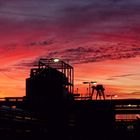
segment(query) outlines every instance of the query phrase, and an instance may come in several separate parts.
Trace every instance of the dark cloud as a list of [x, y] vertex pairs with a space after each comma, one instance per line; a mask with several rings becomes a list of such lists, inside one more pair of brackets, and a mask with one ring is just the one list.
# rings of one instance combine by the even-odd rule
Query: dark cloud
[[[69, 48], [64, 49], [64, 48], [57, 50], [57, 49], [53, 51], [47, 51], [47, 52], [46, 56], [45, 54], [37, 56], [35, 59], [31, 60], [22, 60], [13, 66], [16, 67], [14, 68], [21, 69], [31, 67], [33, 67], [33, 65], [37, 65], [39, 59], [43, 57], [44, 58], [55, 58], [57, 57], [70, 62], [72, 64], [92, 63], [97, 62], [103, 62], [107, 60], [118, 60], [132, 58], [139, 57], [140, 55], [140, 49], [137, 45], [123, 44], [119, 43], [115, 45], [105, 46], [87, 47], [89, 46], [81, 47]], [[138, 74], [133, 74], [129, 73], [131, 74], [119, 75], [113, 76], [105, 80], [114, 80], [119, 77], [128, 77], [133, 76]], [[33, 45], [37, 45], [38, 44], [33, 44]], [[32, 49], [32, 45], [30, 46]]]
[[30, 48], [36, 47], [47, 46], [49, 45], [49, 46], [53, 44], [55, 41], [52, 39], [48, 39], [50, 40], [46, 40], [34, 41], [30, 42], [24, 45], [27, 47]]
[[[49, 37], [53, 34], [56, 38], [62, 35], [64, 40], [65, 35], [71, 38], [76, 36], [80, 38], [81, 35], [88, 36], [93, 34], [93, 40], [98, 38], [94, 38], [96, 35], [105, 37], [110, 39], [113, 35], [120, 35], [118, 38], [126, 31], [130, 30], [136, 33], [135, 37], [139, 38], [139, 34], [137, 33], [140, 29], [139, 28], [139, 22], [140, 12], [139, 10], [140, 2], [136, 0], [133, 1], [129, 0], [127, 2], [124, 0], [105, 0], [101, 1], [97, 0], [87, 0], [86, 2], [83, 0], [80, 1], [76, 0], [72, 2], [67, 2], [63, 0], [57, 1], [50, 1], [41, 0], [40, 2], [31, 0], [32, 1], [20, 1], [14, 0], [14, 3], [9, 1], [3, 1], [3, 5], [1, 10], [7, 9], [12, 14], [8, 17], [1, 16], [0, 24], [2, 25], [0, 28], [2, 37], [5, 36], [5, 40], [11, 41], [15, 40], [15, 44], [23, 45], [26, 48], [31, 48], [39, 46], [46, 46], [50, 45], [54, 43], [54, 41], [48, 39], [44, 39], [45, 36]], [[52, 51], [47, 53], [47, 57], [53, 57], [58, 56], [64, 59], [68, 59], [74, 63], [83, 63], [103, 61], [108, 60], [121, 59], [125, 59], [140, 56], [140, 47], [134, 44], [127, 46], [127, 44], [114, 44], [116, 45], [102, 46], [88, 46], [80, 45], [83, 47], [68, 48], [63, 45], [62, 49]], [[21, 14], [21, 18], [17, 17], [15, 21], [10, 16], [17, 16], [13, 14], [16, 13]], [[46, 19], [41, 19], [37, 16], [46, 16]], [[50, 21], [51, 18], [55, 18], [53, 20]], [[36, 15], [36, 19], [34, 16], [31, 15]], [[49, 13], [50, 17], [47, 17]], [[129, 34], [127, 31], [125, 34]], [[109, 35], [106, 33], [112, 33]], [[60, 43], [56, 45], [61, 45]], [[80, 41], [83, 39], [79, 39]]]
[[140, 49], [139, 47], [134, 45], [130, 46], [125, 46], [125, 44], [118, 44], [115, 46], [116, 45], [110, 46], [94, 47], [90, 47], [84, 46], [86, 47], [81, 47], [66, 49], [58, 51], [51, 52], [46, 56], [49, 57], [59, 57], [64, 59], [69, 60], [74, 63], [84, 63], [95, 62], [109, 60], [116, 60], [132, 58], [139, 56], [140, 56]]
[[22, 60], [18, 63], [17, 63], [12, 66], [16, 69], [25, 69], [30, 67], [31, 68], [37, 65], [40, 58], [37, 57], [36, 59], [32, 60]]
[[[52, 34], [57, 37], [63, 36], [61, 37], [69, 36], [70, 39], [72, 36], [77, 37], [81, 36], [81, 34], [86, 36], [91, 32], [95, 34], [99, 32], [101, 37], [103, 33], [112, 33], [116, 34], [116, 32], [121, 35], [121, 32], [128, 32], [128, 30], [132, 30], [134, 32], [138, 32], [139, 26], [140, 11], [139, 10], [140, 3], [136, 0], [131, 1], [129, 0], [127, 2], [123, 0], [105, 0], [101, 1], [97, 0], [78, 0], [72, 1], [58, 0], [60, 1], [54, 0], [53, 1], [47, 0], [48, 1], [43, 0], [37, 1], [38, 0], [22, 1], [15, 0], [11, 1], [7, 0], [2, 2], [0, 13], [1, 20], [0, 21], [1, 26], [0, 28], [2, 36], [6, 33], [5, 37], [11, 40], [15, 40], [18, 38], [19, 40], [26, 38], [30, 38], [30, 35], [35, 34], [33, 35], [37, 36], [38, 32], [46, 32], [47, 36], [48, 34]], [[45, 34], [41, 35], [45, 37]], [[9, 33], [7, 36], [7, 32]], [[13, 38], [14, 36], [15, 34], [15, 38]], [[20, 39], [19, 38], [20, 35]]]
[[105, 80], [113, 81], [111, 80], [115, 80], [117, 79], [110, 77], [112, 78], [108, 78]]
[[106, 0], [102, 2], [97, 0], [95, 1], [91, 1], [90, 3], [82, 5], [83, 4], [75, 5], [69, 5], [63, 9], [62, 13], [62, 17], [61, 21], [64, 21], [59, 23], [60, 24], [60, 28], [65, 31], [65, 30], [75, 32], [73, 33], [83, 30], [81, 31], [88, 32], [92, 31], [101, 32], [112, 32], [115, 30], [119, 31], [122, 30], [126, 30], [126, 28], [132, 28], [132, 29], [139, 23], [139, 19], [138, 18], [140, 14], [139, 8], [140, 4], [140, 3], [139, 3], [135, 1], [131, 2], [132, 1], [125, 2], [127, 1], [111, 1], [113, 0], [106, 1]]

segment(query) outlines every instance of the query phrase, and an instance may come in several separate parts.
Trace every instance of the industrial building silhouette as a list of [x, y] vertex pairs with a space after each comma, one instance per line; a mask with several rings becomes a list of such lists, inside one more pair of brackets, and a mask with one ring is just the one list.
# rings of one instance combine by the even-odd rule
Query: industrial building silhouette
[[[136, 115], [140, 113], [140, 100], [105, 100], [105, 96], [103, 100], [94, 100], [90, 97], [80, 97], [79, 94], [74, 94], [74, 68], [69, 64], [61, 60], [52, 58], [48, 59], [44, 58], [39, 60], [38, 64], [33, 67], [30, 72], [30, 77], [26, 79], [26, 96], [22, 98], [14, 97], [9, 97], [1, 99], [0, 104], [0, 124], [1, 122], [0, 133], [3, 138], [7, 139], [12, 137], [16, 139], [34, 138], [59, 139], [68, 139], [72, 140], [74, 139], [78, 140], [99, 139], [110, 139], [129, 138], [133, 139], [139, 136], [139, 132], [140, 124], [139, 118], [133, 119], [129, 119], [125, 118], [121, 119], [117, 116], [122, 115], [128, 116], [131, 114]], [[100, 84], [97, 89], [102, 93], [96, 93], [102, 96], [103, 92], [103, 88]], [[102, 87], [102, 90], [100, 91], [99, 87]]]
[[74, 74], [73, 67], [66, 63], [62, 61], [55, 62], [55, 59], [40, 59], [36, 68], [32, 68], [30, 73], [30, 77], [26, 79], [26, 97], [29, 99], [37, 98], [38, 99], [40, 98], [45, 99], [48, 101], [62, 101], [64, 97], [65, 98], [69, 98], [65, 96], [70, 96], [73, 94], [73, 90]]

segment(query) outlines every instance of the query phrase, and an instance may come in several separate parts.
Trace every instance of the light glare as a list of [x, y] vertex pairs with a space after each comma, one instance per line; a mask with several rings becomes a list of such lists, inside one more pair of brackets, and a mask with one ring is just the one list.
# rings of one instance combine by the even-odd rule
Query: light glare
[[54, 62], [58, 62], [61, 61], [57, 58], [53, 59]]

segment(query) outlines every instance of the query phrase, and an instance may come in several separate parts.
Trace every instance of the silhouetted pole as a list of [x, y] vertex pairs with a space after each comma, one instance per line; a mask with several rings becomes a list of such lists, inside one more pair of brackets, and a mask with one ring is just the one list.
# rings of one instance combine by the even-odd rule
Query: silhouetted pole
[[91, 99], [92, 99], [95, 89], [96, 91], [96, 86], [93, 85], [91, 88], [92, 88]]
[[92, 100], [91, 86], [91, 84], [96, 84], [98, 82], [94, 81], [86, 82], [88, 81], [82, 83], [84, 84], [88, 84], [89, 88], [87, 88], [88, 93], [89, 97], [91, 97]]

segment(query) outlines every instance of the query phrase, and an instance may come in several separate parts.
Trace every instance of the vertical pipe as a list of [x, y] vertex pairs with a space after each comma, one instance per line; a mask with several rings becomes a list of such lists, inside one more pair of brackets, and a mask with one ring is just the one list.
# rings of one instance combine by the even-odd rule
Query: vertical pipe
[[74, 92], [74, 68], [72, 68], [72, 92]]
[[69, 69], [70, 71], [70, 93], [72, 93], [72, 88], [71, 83], [72, 85], [71, 79], [72, 77], [71, 72], [71, 68]]

